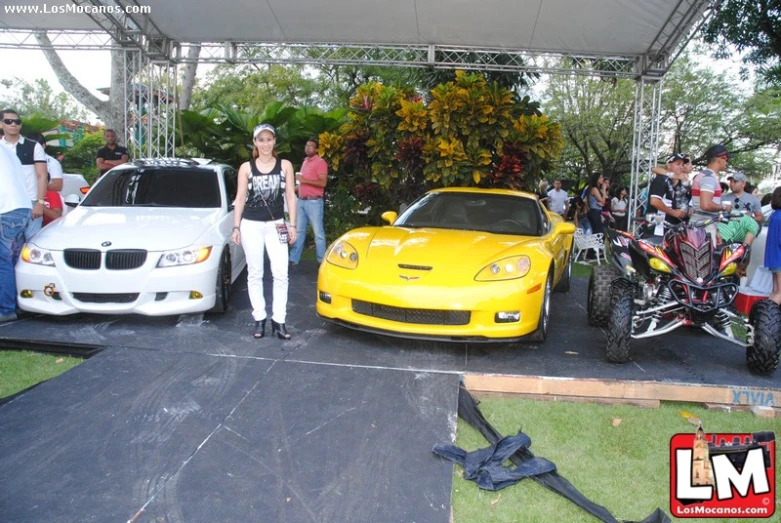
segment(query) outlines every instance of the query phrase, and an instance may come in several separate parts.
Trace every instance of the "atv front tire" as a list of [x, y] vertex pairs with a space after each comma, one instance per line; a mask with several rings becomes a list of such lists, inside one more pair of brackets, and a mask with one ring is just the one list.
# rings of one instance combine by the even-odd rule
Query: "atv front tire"
[[620, 272], [614, 265], [597, 265], [593, 270], [589, 280], [587, 310], [589, 325], [600, 327], [606, 327], [610, 316], [610, 306], [611, 282], [621, 276]]
[[608, 361], [616, 363], [625, 363], [629, 361], [630, 357], [630, 347], [634, 298], [632, 290], [630, 287], [619, 285], [613, 286], [613, 300], [611, 312], [607, 327], [607, 335], [606, 354]]
[[749, 321], [754, 328], [754, 344], [746, 349], [747, 368], [753, 373], [765, 375], [772, 374], [779, 364], [779, 357], [781, 353], [781, 308], [770, 300], [763, 300], [756, 303], [750, 310]]

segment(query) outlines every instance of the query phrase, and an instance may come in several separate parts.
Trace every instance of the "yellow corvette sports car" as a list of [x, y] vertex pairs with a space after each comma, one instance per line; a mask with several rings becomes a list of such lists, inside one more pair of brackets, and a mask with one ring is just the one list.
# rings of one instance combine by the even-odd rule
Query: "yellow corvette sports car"
[[354, 229], [336, 240], [328, 249], [318, 275], [317, 313], [322, 318], [347, 327], [393, 336], [444, 341], [471, 342], [544, 341], [548, 330], [552, 289], [568, 291], [571, 277], [574, 225], [547, 211], [534, 195], [510, 190], [463, 188], [430, 190], [399, 215], [387, 211], [382, 218], [392, 225]]

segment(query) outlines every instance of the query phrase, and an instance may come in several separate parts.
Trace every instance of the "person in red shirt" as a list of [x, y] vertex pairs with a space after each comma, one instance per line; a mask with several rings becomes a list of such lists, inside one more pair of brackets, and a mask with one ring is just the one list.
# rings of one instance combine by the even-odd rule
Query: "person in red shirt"
[[292, 248], [290, 256], [290, 263], [294, 265], [298, 264], [305, 244], [307, 227], [311, 223], [315, 239], [317, 262], [321, 263], [325, 254], [326, 246], [326, 241], [323, 221], [324, 209], [324, 190], [327, 183], [328, 168], [326, 162], [318, 154], [318, 141], [313, 138], [307, 141], [305, 148], [306, 157], [301, 167], [301, 172], [295, 176], [298, 183], [297, 224], [298, 237]]
[[63, 213], [63, 204], [62, 199], [58, 192], [49, 190], [47, 190], [44, 200], [43, 221], [43, 226], [45, 226], [49, 223], [61, 217]]

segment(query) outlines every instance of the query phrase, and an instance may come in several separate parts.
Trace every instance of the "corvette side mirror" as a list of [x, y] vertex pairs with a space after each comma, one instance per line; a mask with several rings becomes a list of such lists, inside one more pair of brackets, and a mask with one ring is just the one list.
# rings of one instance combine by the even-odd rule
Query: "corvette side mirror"
[[565, 222], [563, 223], [559, 223], [555, 228], [554, 232], [558, 235], [574, 234], [576, 230], [575, 224], [571, 223]]
[[392, 225], [395, 221], [397, 219], [398, 215], [396, 212], [392, 211], [385, 211], [381, 216], [382, 220]]

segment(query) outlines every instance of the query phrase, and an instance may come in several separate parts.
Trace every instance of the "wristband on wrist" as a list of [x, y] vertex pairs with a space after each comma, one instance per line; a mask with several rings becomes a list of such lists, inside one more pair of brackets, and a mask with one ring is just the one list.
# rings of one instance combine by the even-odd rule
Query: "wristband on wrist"
[[294, 225], [289, 225], [288, 228], [291, 228], [296, 229], [296, 226]]
[[231, 229], [234, 230], [240, 230], [240, 227], [236, 226], [235, 226]]

